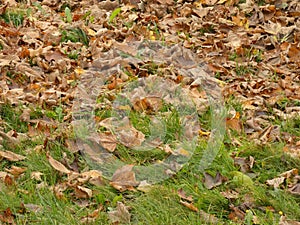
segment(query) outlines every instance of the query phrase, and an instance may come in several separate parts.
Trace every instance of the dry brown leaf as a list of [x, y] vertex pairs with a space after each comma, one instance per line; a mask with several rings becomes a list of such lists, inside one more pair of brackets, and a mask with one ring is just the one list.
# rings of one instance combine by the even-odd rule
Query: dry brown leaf
[[81, 186], [77, 186], [74, 188], [75, 192], [75, 197], [82, 199], [81, 198], [85, 199], [87, 198], [91, 198], [93, 194], [91, 189], [84, 187]]
[[281, 216], [280, 218], [279, 225], [300, 225], [300, 222], [298, 221], [290, 220], [285, 217], [287, 216]]
[[184, 200], [186, 200], [190, 202], [193, 202], [193, 198], [190, 194], [190, 196], [186, 196], [186, 194], [181, 187], [178, 191], [177, 189], [177, 193], [180, 198]]
[[221, 224], [218, 218], [214, 215], [208, 213], [202, 210], [199, 210], [199, 213], [200, 217], [205, 223], [210, 224]]
[[99, 134], [100, 138], [100, 142], [103, 148], [104, 148], [110, 152], [113, 152], [115, 149], [117, 145], [117, 143], [116, 136], [114, 135], [110, 132], [104, 132], [106, 133], [101, 133]]
[[117, 223], [130, 223], [131, 214], [129, 213], [128, 208], [129, 207], [125, 206], [122, 202], [117, 202], [117, 205], [116, 210], [109, 212], [108, 213], [109, 218], [113, 224]]
[[52, 156], [48, 153], [50, 152], [47, 152], [47, 158], [51, 166], [56, 170], [62, 173], [70, 174], [73, 171], [71, 171], [64, 166], [63, 164], [51, 157]]
[[27, 170], [27, 168], [14, 166], [10, 166], [12, 167], [9, 169], [6, 168], [5, 170], [11, 174], [16, 178], [18, 177]]
[[229, 129], [231, 129], [239, 133], [240, 134], [242, 132], [243, 128], [242, 124], [240, 120], [240, 116], [238, 112], [237, 112], [233, 118], [226, 119], [226, 127]]
[[10, 208], [7, 208], [7, 209], [2, 212], [1, 211], [0, 218], [0, 222], [3, 223], [7, 224], [11, 224], [15, 225], [16, 224], [14, 219], [15, 217], [12, 212]]
[[192, 204], [192, 203], [180, 200], [180, 203], [191, 210], [195, 212], [198, 212], [199, 210], [197, 207]]
[[97, 186], [101, 186], [103, 185], [102, 174], [100, 171], [96, 170], [89, 170], [91, 171], [87, 171], [80, 174], [80, 178], [77, 178], [77, 180], [81, 183], [89, 182], [90, 183]]
[[218, 186], [222, 184], [225, 179], [218, 171], [215, 177], [214, 177], [209, 174], [205, 172], [204, 173], [204, 181], [203, 179], [204, 184], [207, 189], [211, 189]]
[[134, 166], [132, 165], [126, 165], [122, 167], [118, 169], [117, 169], [113, 175], [112, 179], [110, 183], [114, 188], [120, 191], [130, 190], [134, 190], [134, 187], [138, 185], [139, 184], [136, 180], [135, 178], [135, 174], [132, 170]]
[[278, 178], [274, 178], [266, 181], [267, 184], [274, 187], [275, 188], [279, 188], [280, 185], [284, 182], [286, 178], [284, 177], [280, 177]]
[[145, 139], [145, 135], [141, 132], [133, 127], [130, 123], [128, 118], [125, 118], [123, 119], [124, 125], [119, 128], [117, 134], [116, 134], [120, 143], [121, 143], [127, 147], [132, 148], [136, 147], [141, 146], [141, 145]]
[[99, 215], [100, 212], [103, 211], [104, 207], [101, 205], [99, 205], [99, 208], [93, 211], [93, 212], [82, 218], [81, 218], [80, 222], [84, 224], [86, 224], [91, 223], [95, 221]]
[[247, 157], [249, 158], [235, 157], [234, 160], [234, 164], [239, 166], [241, 172], [245, 173], [249, 172], [252, 168], [254, 164], [255, 161], [253, 157], [251, 156]]
[[5, 158], [6, 160], [14, 162], [19, 161], [26, 159], [26, 157], [12, 152], [10, 151], [0, 151], [0, 157]]

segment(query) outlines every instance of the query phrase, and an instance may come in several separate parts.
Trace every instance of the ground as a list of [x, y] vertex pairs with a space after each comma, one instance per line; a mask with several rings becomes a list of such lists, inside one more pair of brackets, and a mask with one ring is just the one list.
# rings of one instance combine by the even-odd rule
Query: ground
[[[214, 224], [300, 224], [300, 114], [300, 4], [298, 0], [211, 0], [189, 1], [162, 0], [94, 1], [27, 1], [3, 0], [0, 6], [0, 135], [1, 139], [0, 158], [0, 224]], [[154, 176], [155, 168], [160, 168], [161, 175]]]

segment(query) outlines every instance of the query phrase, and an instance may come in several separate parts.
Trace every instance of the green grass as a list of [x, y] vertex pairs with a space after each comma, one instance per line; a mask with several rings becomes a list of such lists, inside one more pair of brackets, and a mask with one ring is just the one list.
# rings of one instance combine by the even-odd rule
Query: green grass
[[14, 25], [16, 27], [18, 27], [22, 25], [23, 24], [24, 16], [24, 12], [20, 10], [14, 10], [16, 11], [10, 10], [6, 10], [4, 14], [0, 15], [0, 19], [1, 17], [6, 23]]
[[2, 120], [4, 120], [6, 125], [4, 130], [7, 131], [12, 130], [12, 129], [18, 132], [24, 133], [28, 131], [27, 123], [20, 120], [20, 115], [22, 114], [22, 110], [21, 107], [17, 108], [10, 105], [11, 104], [5, 103], [7, 104], [0, 105], [0, 115]]
[[[222, 184], [208, 191], [203, 182], [204, 177], [199, 168], [199, 163], [206, 149], [206, 137], [201, 137], [192, 158], [183, 167], [179, 172], [170, 178], [154, 185], [149, 192], [144, 193], [139, 191], [135, 192], [127, 191], [121, 193], [109, 185], [107, 180], [101, 187], [88, 184], [83, 185], [93, 190], [93, 196], [88, 200], [88, 207], [82, 207], [77, 204], [82, 200], [76, 198], [72, 187], [65, 190], [62, 197], [58, 198], [49, 188], [68, 181], [68, 176], [61, 174], [50, 166], [46, 156], [47, 150], [52, 157], [60, 161], [65, 154], [67, 159], [71, 164], [77, 157], [79, 169], [85, 171], [94, 168], [78, 153], [72, 153], [65, 147], [63, 138], [53, 139], [48, 140], [46, 148], [39, 151], [34, 150], [36, 146], [44, 144], [44, 139], [28, 140], [13, 149], [4, 144], [3, 148], [17, 153], [26, 156], [26, 160], [18, 162], [1, 161], [0, 167], [1, 171], [14, 165], [27, 168], [23, 175], [15, 179], [14, 185], [9, 186], [0, 181], [0, 212], [10, 208], [15, 216], [16, 224], [81, 224], [80, 220], [102, 205], [103, 209], [92, 224], [110, 224], [108, 213], [116, 208], [117, 201], [121, 201], [127, 206], [131, 207], [131, 224], [211, 224], [202, 217], [200, 212], [194, 212], [181, 204], [177, 191], [183, 189], [187, 196], [191, 195], [193, 199], [193, 205], [199, 209], [216, 217], [220, 224], [252, 224], [251, 217], [256, 216], [261, 224], [278, 224], [281, 212], [290, 219], [300, 220], [299, 197], [289, 194], [285, 189], [275, 189], [266, 185], [266, 180], [275, 178], [285, 171], [295, 168], [300, 168], [300, 160], [286, 155], [282, 150], [284, 143], [275, 143], [264, 146], [256, 145], [242, 136], [238, 136], [242, 146], [236, 147], [228, 143], [223, 145], [213, 162], [204, 170], [214, 176], [218, 172], [227, 179]], [[158, 159], [162, 160], [166, 155], [159, 149], [141, 152], [118, 145], [115, 154], [125, 162], [141, 165], [148, 165]], [[164, 143], [171, 143], [177, 140], [180, 135], [180, 118], [176, 111], [172, 111], [170, 106], [166, 105], [161, 109], [167, 132], [163, 139]], [[22, 109], [5, 104], [0, 109], [2, 119], [5, 123], [5, 130], [14, 129], [20, 132], [26, 132], [27, 124], [19, 120]], [[255, 163], [252, 169], [251, 182], [250, 186], [237, 178], [238, 166], [234, 166], [233, 153], [240, 157], [254, 157]], [[134, 127], [147, 135], [151, 135], [151, 116], [143, 112], [130, 111], [129, 116]], [[245, 221], [233, 222], [227, 218], [231, 212], [230, 206], [240, 207], [244, 204], [249, 205]], [[286, 130], [290, 132], [299, 132], [299, 119], [288, 121]], [[198, 120], [208, 128], [212, 117], [209, 109]], [[241, 111], [241, 104], [232, 97], [227, 103], [227, 107], [232, 107], [237, 111]], [[236, 199], [227, 199], [220, 193], [229, 190], [233, 190], [239, 193]], [[24, 204], [34, 204], [41, 210], [37, 212], [24, 211]], [[42, 109], [37, 108], [31, 112], [31, 118], [40, 118], [44, 112]], [[111, 116], [111, 111], [107, 109], [97, 111], [99, 117], [104, 118]], [[41, 181], [36, 180], [31, 177], [32, 172], [42, 172]], [[53, 119], [59, 120], [61, 111], [55, 108]], [[44, 182], [44, 187], [36, 188]]]
[[73, 29], [63, 30], [61, 32], [62, 36], [61, 38], [61, 42], [65, 42], [69, 41], [74, 42], [80, 42], [87, 46], [89, 45], [89, 39], [85, 32], [80, 28], [71, 28]]

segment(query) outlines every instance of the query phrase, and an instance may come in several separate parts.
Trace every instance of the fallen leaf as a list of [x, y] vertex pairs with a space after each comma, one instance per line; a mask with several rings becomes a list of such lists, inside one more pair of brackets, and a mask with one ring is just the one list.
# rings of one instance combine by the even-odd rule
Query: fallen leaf
[[100, 142], [103, 148], [104, 148], [110, 152], [113, 152], [115, 149], [117, 145], [117, 141], [115, 135], [114, 135], [110, 132], [104, 132], [106, 133], [101, 133], [99, 134], [100, 138]]
[[47, 152], [47, 158], [51, 166], [56, 170], [62, 173], [70, 174], [72, 172], [66, 168], [63, 164], [51, 157], [52, 156], [48, 153], [50, 152]]
[[190, 202], [194, 201], [193, 200], [192, 196], [191, 195], [187, 197], [185, 192], [184, 192], [182, 188], [180, 188], [177, 192], [178, 195], [181, 199], [186, 200]]
[[12, 152], [10, 151], [0, 151], [0, 157], [4, 158], [10, 161], [15, 162], [20, 161], [26, 159], [26, 157]]
[[93, 193], [92, 194], [92, 190], [88, 188], [80, 186], [77, 186], [74, 188], [75, 192], [75, 197], [80, 198], [81, 200], [81, 198], [85, 199], [87, 198], [91, 198]]
[[117, 202], [117, 205], [116, 210], [109, 212], [108, 213], [109, 218], [113, 224], [124, 223], [130, 223], [131, 214], [129, 213], [128, 208], [129, 207], [125, 206], [122, 202]]
[[11, 224], [15, 225], [16, 224], [15, 221], [15, 217], [12, 212], [10, 208], [7, 208], [7, 209], [3, 211], [0, 215], [0, 221], [6, 224]]
[[218, 186], [222, 184], [225, 179], [218, 171], [215, 177], [214, 177], [209, 174], [205, 172], [204, 173], [204, 181], [203, 179], [204, 184], [207, 189], [211, 189]]
[[134, 166], [132, 165], [126, 165], [122, 167], [118, 169], [117, 169], [113, 175], [112, 179], [110, 183], [114, 188], [120, 191], [130, 190], [134, 190], [134, 187], [138, 185], [140, 183], [135, 180], [135, 174], [132, 170]]
[[14, 166], [10, 166], [12, 167], [9, 169], [6, 168], [5, 170], [11, 174], [14, 175], [15, 178], [19, 177], [19, 176], [27, 170], [27, 168]]
[[198, 212], [199, 210], [197, 207], [192, 204], [192, 203], [180, 200], [180, 203], [191, 210], [195, 212]]
[[300, 222], [299, 221], [291, 220], [287, 219], [286, 216], [281, 216], [280, 218], [279, 225], [300, 225]]

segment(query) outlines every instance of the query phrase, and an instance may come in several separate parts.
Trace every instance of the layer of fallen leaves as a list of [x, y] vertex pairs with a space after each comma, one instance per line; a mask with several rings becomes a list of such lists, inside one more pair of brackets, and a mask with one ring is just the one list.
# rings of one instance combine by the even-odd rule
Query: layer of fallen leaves
[[[113, 1], [57, 1], [47, 0], [22, 3], [12, 0], [3, 0], [0, 6], [0, 104], [20, 105], [23, 111], [20, 119], [28, 124], [28, 133], [19, 133], [14, 130], [8, 131], [4, 121], [0, 121], [2, 127], [6, 127], [6, 131], [0, 130], [0, 141], [14, 147], [23, 140], [41, 135], [45, 138], [45, 145], [36, 147], [42, 149], [47, 145], [48, 137], [68, 137], [70, 132], [71, 111], [76, 85], [84, 71], [105, 51], [120, 42], [127, 42], [145, 39], [162, 40], [167, 44], [180, 43], [186, 48], [190, 49], [208, 64], [213, 76], [217, 77], [224, 86], [224, 95], [226, 99], [232, 96], [242, 104], [242, 115], [235, 111], [227, 119], [228, 134], [233, 144], [241, 145], [232, 133], [245, 134], [249, 138], [262, 145], [281, 140], [286, 143], [284, 150], [295, 158], [300, 156], [300, 140], [296, 135], [281, 131], [280, 126], [274, 124], [275, 119], [287, 120], [300, 115], [300, 73], [300, 4], [298, 0], [279, 1], [265, 0], [265, 4], [259, 5], [253, 0], [240, 2], [236, 0], [211, 0], [189, 1], [156, 0], [146, 1], [133, 0]], [[66, 179], [50, 188], [58, 198], [63, 198], [65, 190], [72, 190], [74, 199], [90, 199], [94, 193], [85, 184], [103, 185], [101, 172], [92, 170], [81, 172], [47, 154], [49, 164]], [[299, 195], [300, 191], [298, 170], [294, 169], [266, 182], [274, 188], [287, 188], [290, 193]], [[129, 165], [115, 172], [111, 185], [118, 190], [132, 190], [137, 184]], [[12, 166], [0, 172], [0, 179], [7, 185], [13, 185], [27, 168]], [[118, 203], [117, 208], [108, 214], [113, 223], [130, 222], [130, 215], [128, 209], [123, 203]], [[207, 222], [216, 223], [216, 218], [201, 211], [193, 205], [193, 200], [179, 190], [182, 205], [200, 214]], [[234, 161], [243, 174], [235, 174], [238, 180], [250, 172], [256, 159], [234, 157]], [[205, 172], [203, 183], [210, 190], [226, 181], [219, 172], [215, 177]], [[3, 149], [0, 152], [0, 159], [12, 162], [27, 160], [25, 156]], [[136, 102], [135, 110], [154, 110], [160, 103], [148, 98]], [[232, 206], [229, 218], [243, 220], [249, 206], [242, 205], [238, 207]], [[103, 133], [101, 137], [102, 144], [109, 152], [116, 148], [115, 137], [108, 133]], [[14, 216], [9, 208], [0, 213], [0, 222], [14, 224]], [[122, 85], [122, 79], [114, 78], [107, 88], [112, 90]], [[96, 218], [101, 208], [81, 220], [85, 223]], [[22, 20], [15, 22], [8, 17], [12, 13], [23, 14]], [[39, 180], [42, 187], [41, 172], [37, 171], [31, 174], [32, 179]], [[235, 198], [237, 194], [229, 191], [223, 194], [229, 199]], [[32, 116], [38, 107], [43, 115], [37, 119]], [[26, 210], [40, 210], [36, 205], [25, 205]], [[280, 224], [292, 224], [282, 216]], [[138, 67], [140, 76], [146, 76], [147, 72]], [[48, 111], [56, 112], [56, 117], [49, 118]], [[72, 142], [66, 140], [66, 144], [72, 152]], [[71, 12], [65, 10], [66, 3]], [[181, 81], [181, 77], [176, 78]]]

